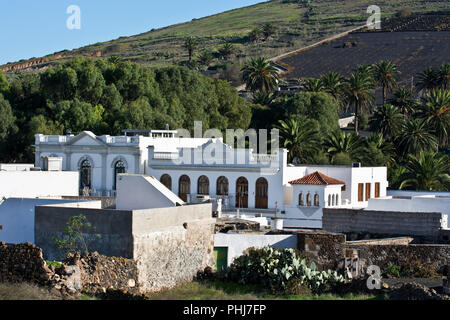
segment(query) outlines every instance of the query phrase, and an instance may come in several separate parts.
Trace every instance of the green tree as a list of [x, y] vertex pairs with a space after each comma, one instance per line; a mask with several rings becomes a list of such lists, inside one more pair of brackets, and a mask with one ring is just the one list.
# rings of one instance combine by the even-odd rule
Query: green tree
[[265, 38], [264, 33], [264, 31], [260, 28], [254, 28], [249, 34], [249, 38], [251, 42], [258, 42], [264, 39]]
[[399, 108], [399, 111], [406, 117], [407, 117], [414, 113], [417, 103], [415, 99], [414, 98], [413, 93], [412, 91], [405, 88], [398, 88], [398, 89], [394, 91], [393, 96], [389, 101], [391, 104]]
[[14, 118], [13, 114], [12, 109], [9, 103], [6, 99], [5, 100], [3, 96], [0, 92], [0, 124], [1, 122], [0, 129], [0, 141], [6, 138], [10, 131], [10, 130], [14, 124]]
[[427, 93], [422, 98], [422, 102], [417, 113], [422, 118], [426, 119], [427, 124], [435, 133], [441, 146], [447, 146], [448, 142], [448, 138], [450, 131], [450, 91], [446, 91], [439, 89]]
[[0, 72], [0, 93], [4, 93], [8, 91], [9, 89], [9, 83], [6, 78], [1, 69]]
[[[89, 254], [88, 244], [89, 240], [86, 233], [90, 232], [95, 231], [91, 224], [84, 215], [80, 214], [80, 215], [71, 217], [67, 223], [61, 238], [53, 237], [53, 241], [58, 248], [66, 253], [72, 253], [79, 252], [85, 255]], [[96, 234], [95, 237], [100, 238], [100, 235]]]
[[189, 57], [189, 62], [192, 62], [192, 58], [195, 50], [197, 49], [198, 45], [198, 41], [196, 38], [192, 37], [188, 37], [185, 41], [183, 46], [187, 49]]
[[432, 67], [427, 67], [423, 72], [419, 74], [419, 80], [417, 84], [417, 88], [419, 91], [421, 90], [426, 92], [431, 90], [436, 89], [439, 87], [440, 78], [439, 71], [435, 69]]
[[347, 101], [350, 107], [352, 107], [355, 111], [355, 133], [359, 134], [358, 118], [359, 114], [365, 111], [372, 104], [374, 100], [373, 88], [373, 79], [368, 71], [358, 71], [351, 74], [348, 79], [345, 79], [344, 92]]
[[389, 104], [385, 104], [377, 108], [374, 113], [371, 119], [371, 126], [373, 130], [380, 133], [385, 137], [392, 138], [396, 136], [400, 132], [402, 128], [404, 119], [402, 115], [397, 107]]
[[321, 80], [322, 79], [316, 79], [313, 78], [305, 80], [304, 86], [304, 90], [307, 92], [320, 92], [324, 91], [324, 86]]
[[323, 145], [327, 154], [328, 154], [333, 162], [334, 156], [340, 153], [344, 153], [349, 155], [353, 159], [357, 158], [360, 154], [364, 146], [364, 142], [358, 135], [354, 134], [346, 134], [340, 130], [336, 130], [327, 136], [325, 140]]
[[204, 50], [199, 54], [198, 59], [199, 63], [207, 67], [211, 64], [214, 59], [213, 54], [210, 52], [212, 51]]
[[277, 69], [270, 64], [269, 61], [262, 57], [254, 58], [250, 59], [241, 70], [243, 79], [245, 81], [247, 88], [253, 92], [257, 91], [266, 92], [271, 92], [276, 89], [279, 76]]
[[450, 168], [448, 156], [438, 154], [431, 152], [422, 152], [419, 156], [409, 155], [408, 161], [406, 165], [406, 171], [400, 178], [401, 182], [400, 189], [408, 189], [430, 191], [446, 191], [450, 190]]
[[446, 90], [450, 90], [450, 63], [443, 63], [440, 68], [439, 71], [439, 83], [442, 89]]
[[396, 87], [400, 72], [398, 71], [397, 66], [390, 61], [382, 60], [376, 64], [373, 69], [374, 71], [374, 78], [382, 88], [383, 94], [383, 102], [385, 105], [387, 98], [387, 90], [391, 91]]
[[342, 99], [344, 83], [344, 79], [339, 73], [335, 72], [329, 72], [321, 76], [321, 81], [325, 92], [326, 92], [332, 95], [336, 100], [341, 101]]
[[262, 26], [262, 30], [264, 35], [265, 40], [266, 40], [276, 34], [277, 29], [275, 25], [269, 22], [267, 22]]
[[218, 51], [221, 56], [225, 59], [229, 59], [234, 53], [235, 55], [236, 50], [233, 44], [229, 43], [225, 43], [220, 47]]
[[406, 121], [402, 130], [395, 140], [396, 145], [398, 146], [403, 153], [404, 158], [409, 154], [416, 156], [420, 154], [421, 152], [437, 150], [438, 144], [436, 137], [430, 132], [429, 128], [425, 119], [412, 119]]
[[320, 150], [321, 141], [317, 123], [311, 120], [307, 120], [303, 119], [299, 120], [289, 119], [286, 121], [280, 120], [278, 128], [280, 131], [281, 146], [289, 150], [288, 161], [296, 163], [309, 163]]

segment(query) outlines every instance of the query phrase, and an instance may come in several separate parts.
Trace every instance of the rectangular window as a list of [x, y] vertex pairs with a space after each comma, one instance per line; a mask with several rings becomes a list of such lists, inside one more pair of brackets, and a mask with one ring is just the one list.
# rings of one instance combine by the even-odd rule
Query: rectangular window
[[0, 230], [3, 230], [3, 226], [1, 224], [0, 226]]
[[379, 198], [380, 196], [380, 183], [378, 182], [376, 183], [375, 184], [375, 198]]
[[358, 183], [358, 202], [362, 202], [363, 200], [363, 194], [364, 184], [360, 183], [359, 185]]
[[365, 201], [368, 201], [370, 199], [371, 185], [370, 183], [366, 183]]
[[346, 191], [346, 185], [343, 185], [341, 188], [342, 193], [344, 191]]

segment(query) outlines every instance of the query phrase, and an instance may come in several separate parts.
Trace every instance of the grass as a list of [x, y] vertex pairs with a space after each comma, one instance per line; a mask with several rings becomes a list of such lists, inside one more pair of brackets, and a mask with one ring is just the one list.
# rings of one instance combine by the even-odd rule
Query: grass
[[208, 282], [193, 282], [183, 286], [174, 289], [151, 295], [147, 298], [151, 300], [280, 300], [278, 299], [287, 300], [380, 300], [384, 298], [379, 295], [360, 295], [356, 294], [335, 295], [331, 294], [315, 295], [311, 294], [303, 295], [275, 295], [267, 293], [263, 288], [256, 286], [245, 286], [234, 283], [221, 282], [216, 280]]
[[53, 295], [47, 290], [43, 288], [37, 286], [33, 284], [23, 283], [18, 284], [0, 283], [0, 300], [57, 300], [61, 299]]
[[[265, 2], [178, 24], [129, 37], [122, 37], [118, 39], [88, 46], [69, 52], [69, 56], [92, 53], [101, 50], [104, 56], [118, 56], [125, 60], [132, 60], [151, 67], [158, 67], [187, 60], [187, 53], [183, 46], [185, 38], [189, 36], [197, 37], [200, 45], [199, 49], [215, 50], [222, 44], [228, 42], [233, 43], [239, 52], [239, 57], [234, 58], [235, 63], [241, 64], [250, 57], [257, 56], [273, 57], [316, 42], [322, 39], [364, 24], [369, 15], [366, 11], [367, 7], [374, 2], [370, 0], [349, 0], [343, 1], [327, 0], [313, 1], [312, 5], [315, 9], [315, 14], [308, 19], [304, 15], [308, 9], [299, 7], [297, 3], [282, 3], [282, 0], [274, 0]], [[390, 17], [401, 8], [409, 7], [414, 12], [440, 11], [448, 7], [448, 1], [440, 1], [426, 2], [419, 0], [381, 0], [376, 3], [381, 9], [382, 17]], [[262, 25], [267, 22], [271, 22], [278, 28], [277, 36], [265, 42], [256, 44], [247, 41], [246, 37], [251, 30]], [[165, 56], [159, 56], [154, 53], [171, 53]]]

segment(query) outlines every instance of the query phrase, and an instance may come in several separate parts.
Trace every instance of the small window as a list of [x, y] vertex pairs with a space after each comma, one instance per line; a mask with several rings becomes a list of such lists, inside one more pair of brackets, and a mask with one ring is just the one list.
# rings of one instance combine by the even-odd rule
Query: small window
[[328, 206], [332, 206], [332, 196], [330, 195], [328, 195]]
[[332, 206], [335, 206], [335, 195], [332, 195]]
[[341, 191], [346, 191], [346, 185], [344, 185], [341, 187]]
[[317, 207], [320, 205], [319, 202], [319, 195], [317, 194], [315, 194], [314, 199], [314, 206], [318, 206]]
[[304, 197], [303, 193], [300, 193], [299, 196], [299, 206], [304, 206]]
[[312, 198], [310, 193], [307, 194], [307, 200], [306, 198], [307, 202], [307, 206], [311, 206], [312, 204]]
[[336, 194], [336, 206], [339, 206], [340, 205], [339, 200], [339, 196], [340, 195]]

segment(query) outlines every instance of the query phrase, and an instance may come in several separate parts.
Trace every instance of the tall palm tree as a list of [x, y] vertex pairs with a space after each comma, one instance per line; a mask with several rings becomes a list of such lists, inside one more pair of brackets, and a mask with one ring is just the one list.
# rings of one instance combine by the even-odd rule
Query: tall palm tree
[[383, 92], [383, 104], [387, 103], [386, 102], [387, 96], [387, 90], [392, 90], [396, 87], [398, 79], [400, 73], [397, 68], [397, 66], [390, 61], [382, 60], [376, 64], [373, 69], [374, 74], [374, 78], [382, 88]]
[[319, 92], [324, 91], [324, 87], [322, 82], [320, 79], [316, 79], [312, 78], [310, 79], [306, 79], [304, 83], [304, 90], [308, 92]]
[[306, 119], [297, 120], [295, 119], [289, 119], [286, 121], [280, 120], [278, 128], [280, 132], [281, 145], [289, 150], [288, 159], [290, 162], [301, 163], [309, 163], [320, 150], [321, 143], [320, 134], [317, 126], [313, 121]]
[[373, 81], [372, 77], [366, 72], [362, 71], [358, 71], [351, 74], [345, 81], [344, 90], [346, 99], [350, 107], [355, 109], [355, 132], [358, 136], [359, 132], [358, 124], [359, 126], [359, 114], [364, 111], [372, 104], [374, 100], [374, 96], [373, 91], [374, 90]]
[[417, 156], [422, 152], [429, 151], [433, 151], [437, 150], [438, 144], [436, 137], [431, 133], [426, 121], [426, 119], [419, 119], [411, 119], [406, 121], [404, 126], [401, 132], [396, 139], [396, 145], [402, 150], [405, 157], [409, 154]]
[[419, 80], [417, 85], [417, 89], [420, 91], [429, 91], [435, 89], [439, 87], [439, 71], [435, 69], [432, 67], [427, 67], [423, 72], [419, 74]]
[[245, 65], [241, 70], [243, 79], [246, 83], [246, 87], [252, 91], [270, 92], [275, 90], [278, 82], [279, 76], [277, 69], [270, 64], [269, 61], [262, 57], [256, 57], [258, 58], [253, 58], [245, 64]]
[[324, 147], [327, 154], [329, 154], [331, 159], [337, 154], [344, 153], [349, 154], [353, 159], [359, 156], [361, 151], [364, 146], [363, 141], [358, 135], [354, 134], [347, 134], [340, 130], [337, 130], [328, 135], [324, 142]]
[[442, 89], [446, 90], [450, 90], [450, 63], [443, 63], [440, 68], [439, 71], [439, 83]]
[[401, 87], [394, 91], [393, 96], [389, 101], [391, 104], [399, 108], [400, 112], [406, 117], [407, 117], [413, 113], [417, 104], [412, 91]]
[[419, 108], [418, 115], [426, 120], [428, 125], [435, 133], [441, 146], [446, 146], [449, 140], [448, 137], [450, 133], [450, 91], [439, 89], [426, 93], [422, 99], [422, 103]]
[[400, 178], [401, 180], [400, 189], [408, 189], [430, 191], [446, 191], [450, 190], [450, 167], [448, 157], [432, 152], [424, 152], [417, 156], [410, 155], [406, 167], [406, 171]]
[[381, 133], [384, 137], [391, 138], [395, 137], [399, 133], [402, 128], [404, 118], [397, 107], [389, 104], [385, 104], [385, 105], [378, 107], [375, 111], [371, 119], [371, 127], [377, 132]]
[[192, 62], [192, 58], [195, 50], [196, 50], [198, 46], [198, 42], [196, 38], [192, 37], [188, 37], [185, 41], [183, 46], [188, 50], [189, 58], [189, 62]]

